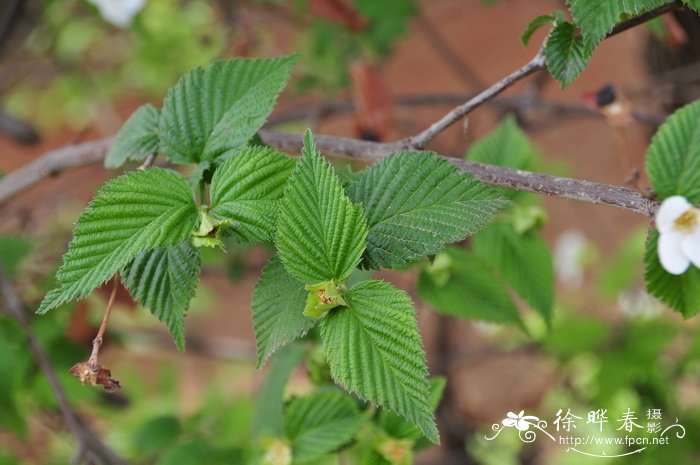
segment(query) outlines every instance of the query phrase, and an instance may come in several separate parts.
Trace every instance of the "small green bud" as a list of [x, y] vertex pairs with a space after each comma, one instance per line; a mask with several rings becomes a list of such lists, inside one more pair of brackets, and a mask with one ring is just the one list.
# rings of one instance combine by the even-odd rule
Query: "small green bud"
[[381, 453], [382, 457], [394, 465], [408, 465], [412, 463], [413, 453], [412, 454], [413, 441], [405, 439], [383, 438], [377, 446], [377, 450]]
[[512, 219], [516, 232], [521, 235], [526, 233], [531, 230], [537, 230], [543, 227], [548, 222], [548, 216], [546, 211], [542, 207], [535, 205], [528, 205], [530, 206], [517, 207], [513, 209]]
[[200, 222], [198, 229], [192, 232], [192, 244], [196, 247], [219, 247], [224, 250], [224, 245], [220, 238], [223, 231], [225, 229], [233, 223], [229, 220], [218, 220], [207, 214], [208, 207], [203, 206], [199, 208]]
[[435, 257], [432, 263], [426, 270], [437, 287], [441, 287], [445, 286], [451, 277], [453, 261], [447, 252], [440, 252]]
[[321, 318], [327, 314], [330, 310], [339, 306], [348, 305], [343, 297], [344, 294], [347, 289], [344, 283], [336, 283], [332, 280], [313, 285], [306, 285], [305, 290], [309, 291], [306, 302], [306, 306], [303, 313], [306, 316], [314, 318]]
[[269, 438], [262, 441], [265, 449], [265, 454], [262, 459], [261, 464], [264, 465], [291, 465], [292, 461], [292, 450], [289, 444], [285, 440], [278, 438]]

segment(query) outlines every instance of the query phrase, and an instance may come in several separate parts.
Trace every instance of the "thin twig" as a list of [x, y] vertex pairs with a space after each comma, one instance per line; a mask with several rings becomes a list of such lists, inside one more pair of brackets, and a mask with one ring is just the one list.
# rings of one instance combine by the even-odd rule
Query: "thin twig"
[[70, 403], [59, 381], [55, 371], [49, 359], [40, 342], [33, 332], [25, 309], [13, 288], [10, 280], [0, 265], [0, 289], [7, 313], [22, 326], [26, 334], [29, 348], [37, 363], [47, 379], [57, 399], [59, 408], [70, 431], [78, 444], [78, 448], [75, 461], [90, 464], [127, 465], [126, 461], [120, 457], [106, 445], [82, 422]]
[[93, 341], [93, 346], [91, 354], [88, 360], [88, 364], [93, 367], [97, 367], [98, 363], [98, 354], [103, 342], [103, 337], [106, 331], [107, 325], [116, 296], [119, 282], [119, 274], [116, 273], [112, 281], [112, 289], [102, 321], [97, 334]]
[[472, 111], [490, 100], [522, 79], [546, 67], [546, 60], [544, 54], [544, 49], [540, 48], [536, 55], [526, 64], [478, 94], [461, 105], [457, 106], [428, 128], [420, 133], [403, 140], [404, 147], [409, 148], [423, 148], [438, 135], [450, 126], [459, 121]]
[[18, 170], [8, 174], [0, 181], [0, 205], [17, 193], [27, 189], [45, 178], [55, 176], [67, 169], [88, 165], [102, 161], [106, 151], [111, 145], [113, 141], [113, 136], [77, 145], [72, 145], [49, 152], [38, 159]]

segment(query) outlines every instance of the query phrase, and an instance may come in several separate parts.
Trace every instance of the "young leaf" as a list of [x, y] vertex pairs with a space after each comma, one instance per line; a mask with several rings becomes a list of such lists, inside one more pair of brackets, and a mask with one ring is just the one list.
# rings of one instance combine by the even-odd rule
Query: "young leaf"
[[517, 293], [550, 324], [552, 315], [554, 287], [554, 271], [552, 255], [548, 246], [537, 232], [532, 230], [522, 234], [517, 234], [511, 223], [497, 222], [490, 225], [473, 238], [473, 252], [485, 262], [491, 264], [498, 270], [501, 277], [510, 284]]
[[355, 183], [349, 188], [349, 196], [354, 202], [363, 204], [367, 217], [369, 231], [363, 265], [373, 269], [397, 267], [438, 252], [444, 245], [461, 240], [486, 226], [496, 213], [507, 205], [507, 201], [498, 195], [495, 190], [478, 182], [436, 154], [423, 152], [404, 152], [389, 156], [380, 163], [360, 173]]
[[687, 6], [695, 11], [695, 12], [700, 13], [700, 0], [682, 0], [683, 3]]
[[154, 168], [146, 170], [132, 172], [110, 181], [103, 186], [76, 223], [72, 240], [57, 275], [60, 286], [47, 294], [36, 312], [43, 313], [75, 299], [83, 298], [123, 268], [142, 252], [164, 245], [178, 244], [188, 239], [198, 217], [192, 193], [183, 177], [171, 170]]
[[236, 59], [217, 62], [209, 66], [192, 70], [170, 89], [165, 99], [160, 118], [161, 152], [171, 161], [177, 163], [196, 163], [215, 160], [226, 151], [232, 154], [235, 149], [242, 148], [264, 123], [274, 106], [278, 95], [285, 86], [296, 57], [272, 59]]
[[700, 102], [694, 102], [676, 111], [656, 132], [647, 151], [646, 160], [646, 166], [650, 181], [659, 198], [664, 199], [673, 195], [681, 195], [687, 198], [693, 204], [700, 202]]
[[527, 46], [531, 37], [539, 28], [548, 24], [552, 24], [556, 21], [556, 17], [552, 15], [541, 15], [536, 17], [527, 25], [525, 29], [522, 33], [520, 37], [520, 41], [522, 45]]
[[[379, 426], [392, 438], [397, 439], [405, 439], [413, 441], [417, 441], [423, 438], [422, 433], [414, 425], [390, 411], [385, 410], [380, 412], [378, 422]], [[443, 394], [444, 389], [446, 385], [446, 379], [442, 377], [430, 378], [430, 404], [433, 411], [437, 409]]]
[[386, 283], [378, 281], [364, 281], [351, 288], [346, 297], [349, 306], [332, 312], [322, 321], [321, 336], [333, 379], [346, 389], [355, 393], [361, 398], [394, 411], [414, 424], [433, 443], [439, 443], [439, 437], [429, 400], [429, 389], [425, 356], [415, 318], [415, 311], [408, 295]]
[[645, 281], [648, 292], [676, 311], [682, 314], [686, 319], [700, 313], [700, 269], [692, 266], [684, 273], [680, 275], [674, 275], [667, 272], [662, 266], [659, 260], [657, 245], [659, 236], [658, 231], [652, 230], [646, 243], [645, 266]]
[[140, 254], [121, 273], [121, 280], [132, 296], [161, 321], [165, 323], [178, 349], [184, 351], [185, 347], [185, 331], [184, 322], [186, 311], [198, 285], [201, 268], [201, 258], [199, 252], [188, 241], [176, 245], [160, 247]]
[[345, 393], [335, 390], [328, 390], [314, 393], [294, 399], [286, 410], [284, 417], [284, 436], [290, 440], [292, 446], [294, 463], [306, 463], [337, 449], [352, 439], [368, 418], [358, 410], [356, 402]]
[[558, 23], [551, 32], [546, 42], [545, 49], [545, 54], [547, 63], [547, 67], [553, 77], [559, 81], [562, 88], [567, 87], [586, 67], [590, 58], [590, 53], [587, 51], [582, 39], [575, 34], [575, 27], [570, 23], [564, 21]]
[[216, 171], [213, 177], [211, 187], [211, 208], [209, 212], [212, 216], [221, 220], [229, 220], [234, 222], [232, 229], [235, 235], [245, 242], [255, 242], [270, 241], [273, 237], [280, 199], [283, 194], [285, 184], [295, 165], [295, 160], [270, 148], [257, 146], [244, 149], [224, 162]]
[[143, 160], [150, 155], [158, 152], [159, 140], [159, 119], [160, 111], [151, 104], [145, 104], [140, 107], [132, 114], [118, 133], [114, 142], [105, 158], [105, 167], [112, 169], [118, 168], [128, 160], [137, 161]]
[[582, 32], [584, 42], [587, 50], [591, 52], [619, 22], [629, 16], [636, 16], [668, 3], [668, 0], [618, 0], [602, 1], [580, 0], [566, 0], [576, 24]]
[[253, 425], [254, 436], [260, 438], [266, 435], [275, 436], [281, 436], [283, 428], [283, 400], [285, 388], [293, 370], [301, 361], [305, 352], [303, 347], [296, 345], [288, 345], [277, 352], [258, 397]]
[[289, 273], [305, 284], [313, 284], [330, 280], [341, 281], [346, 279], [359, 262], [366, 245], [367, 226], [362, 207], [352, 203], [345, 194], [339, 180], [332, 167], [317, 151], [310, 132], [307, 131], [304, 140], [303, 156], [289, 179], [280, 210], [276, 240], [276, 246], [283, 264]]
[[518, 125], [513, 115], [507, 115], [497, 128], [471, 146], [466, 158], [473, 161], [518, 169], [529, 170], [536, 169], [537, 153], [528, 136]]
[[418, 278], [417, 288], [421, 298], [428, 302], [439, 312], [449, 315], [495, 323], [516, 325], [523, 328], [523, 324], [515, 304], [501, 282], [493, 275], [491, 270], [478, 258], [461, 249], [449, 248], [443, 252], [449, 259], [451, 276], [441, 287], [426, 270], [422, 271]]
[[302, 336], [316, 324], [318, 320], [303, 315], [307, 294], [303, 284], [287, 273], [277, 257], [273, 257], [263, 270], [253, 293], [252, 304], [253, 320], [257, 346], [257, 368], [261, 367], [275, 350]]

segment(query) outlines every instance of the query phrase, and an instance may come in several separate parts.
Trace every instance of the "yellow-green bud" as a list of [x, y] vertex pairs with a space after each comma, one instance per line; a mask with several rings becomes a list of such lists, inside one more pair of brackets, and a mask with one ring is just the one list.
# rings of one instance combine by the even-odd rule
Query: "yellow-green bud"
[[344, 294], [347, 289], [344, 283], [336, 283], [332, 280], [313, 285], [306, 285], [304, 289], [310, 292], [307, 296], [306, 305], [303, 314], [309, 317], [316, 318], [320, 318], [324, 316], [331, 310], [339, 306], [348, 305], [343, 297]]

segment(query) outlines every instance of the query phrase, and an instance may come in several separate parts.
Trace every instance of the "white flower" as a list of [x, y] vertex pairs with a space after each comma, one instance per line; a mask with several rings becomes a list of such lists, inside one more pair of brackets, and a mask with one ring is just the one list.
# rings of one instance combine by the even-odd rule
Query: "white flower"
[[685, 272], [691, 263], [700, 268], [700, 210], [693, 207], [683, 196], [671, 196], [664, 200], [656, 215], [656, 227], [660, 234], [658, 242], [658, 253], [661, 264], [666, 271], [675, 275], [679, 275]]
[[142, 10], [145, 5], [147, 0], [87, 0], [97, 7], [102, 17], [108, 22], [120, 28], [125, 28], [129, 26], [133, 18], [138, 12]]
[[507, 427], [515, 427], [520, 431], [527, 431], [530, 425], [530, 421], [538, 421], [539, 418], [532, 416], [524, 416], [524, 411], [520, 411], [517, 415], [512, 412], [507, 412], [507, 418], [502, 420], [502, 424]]

